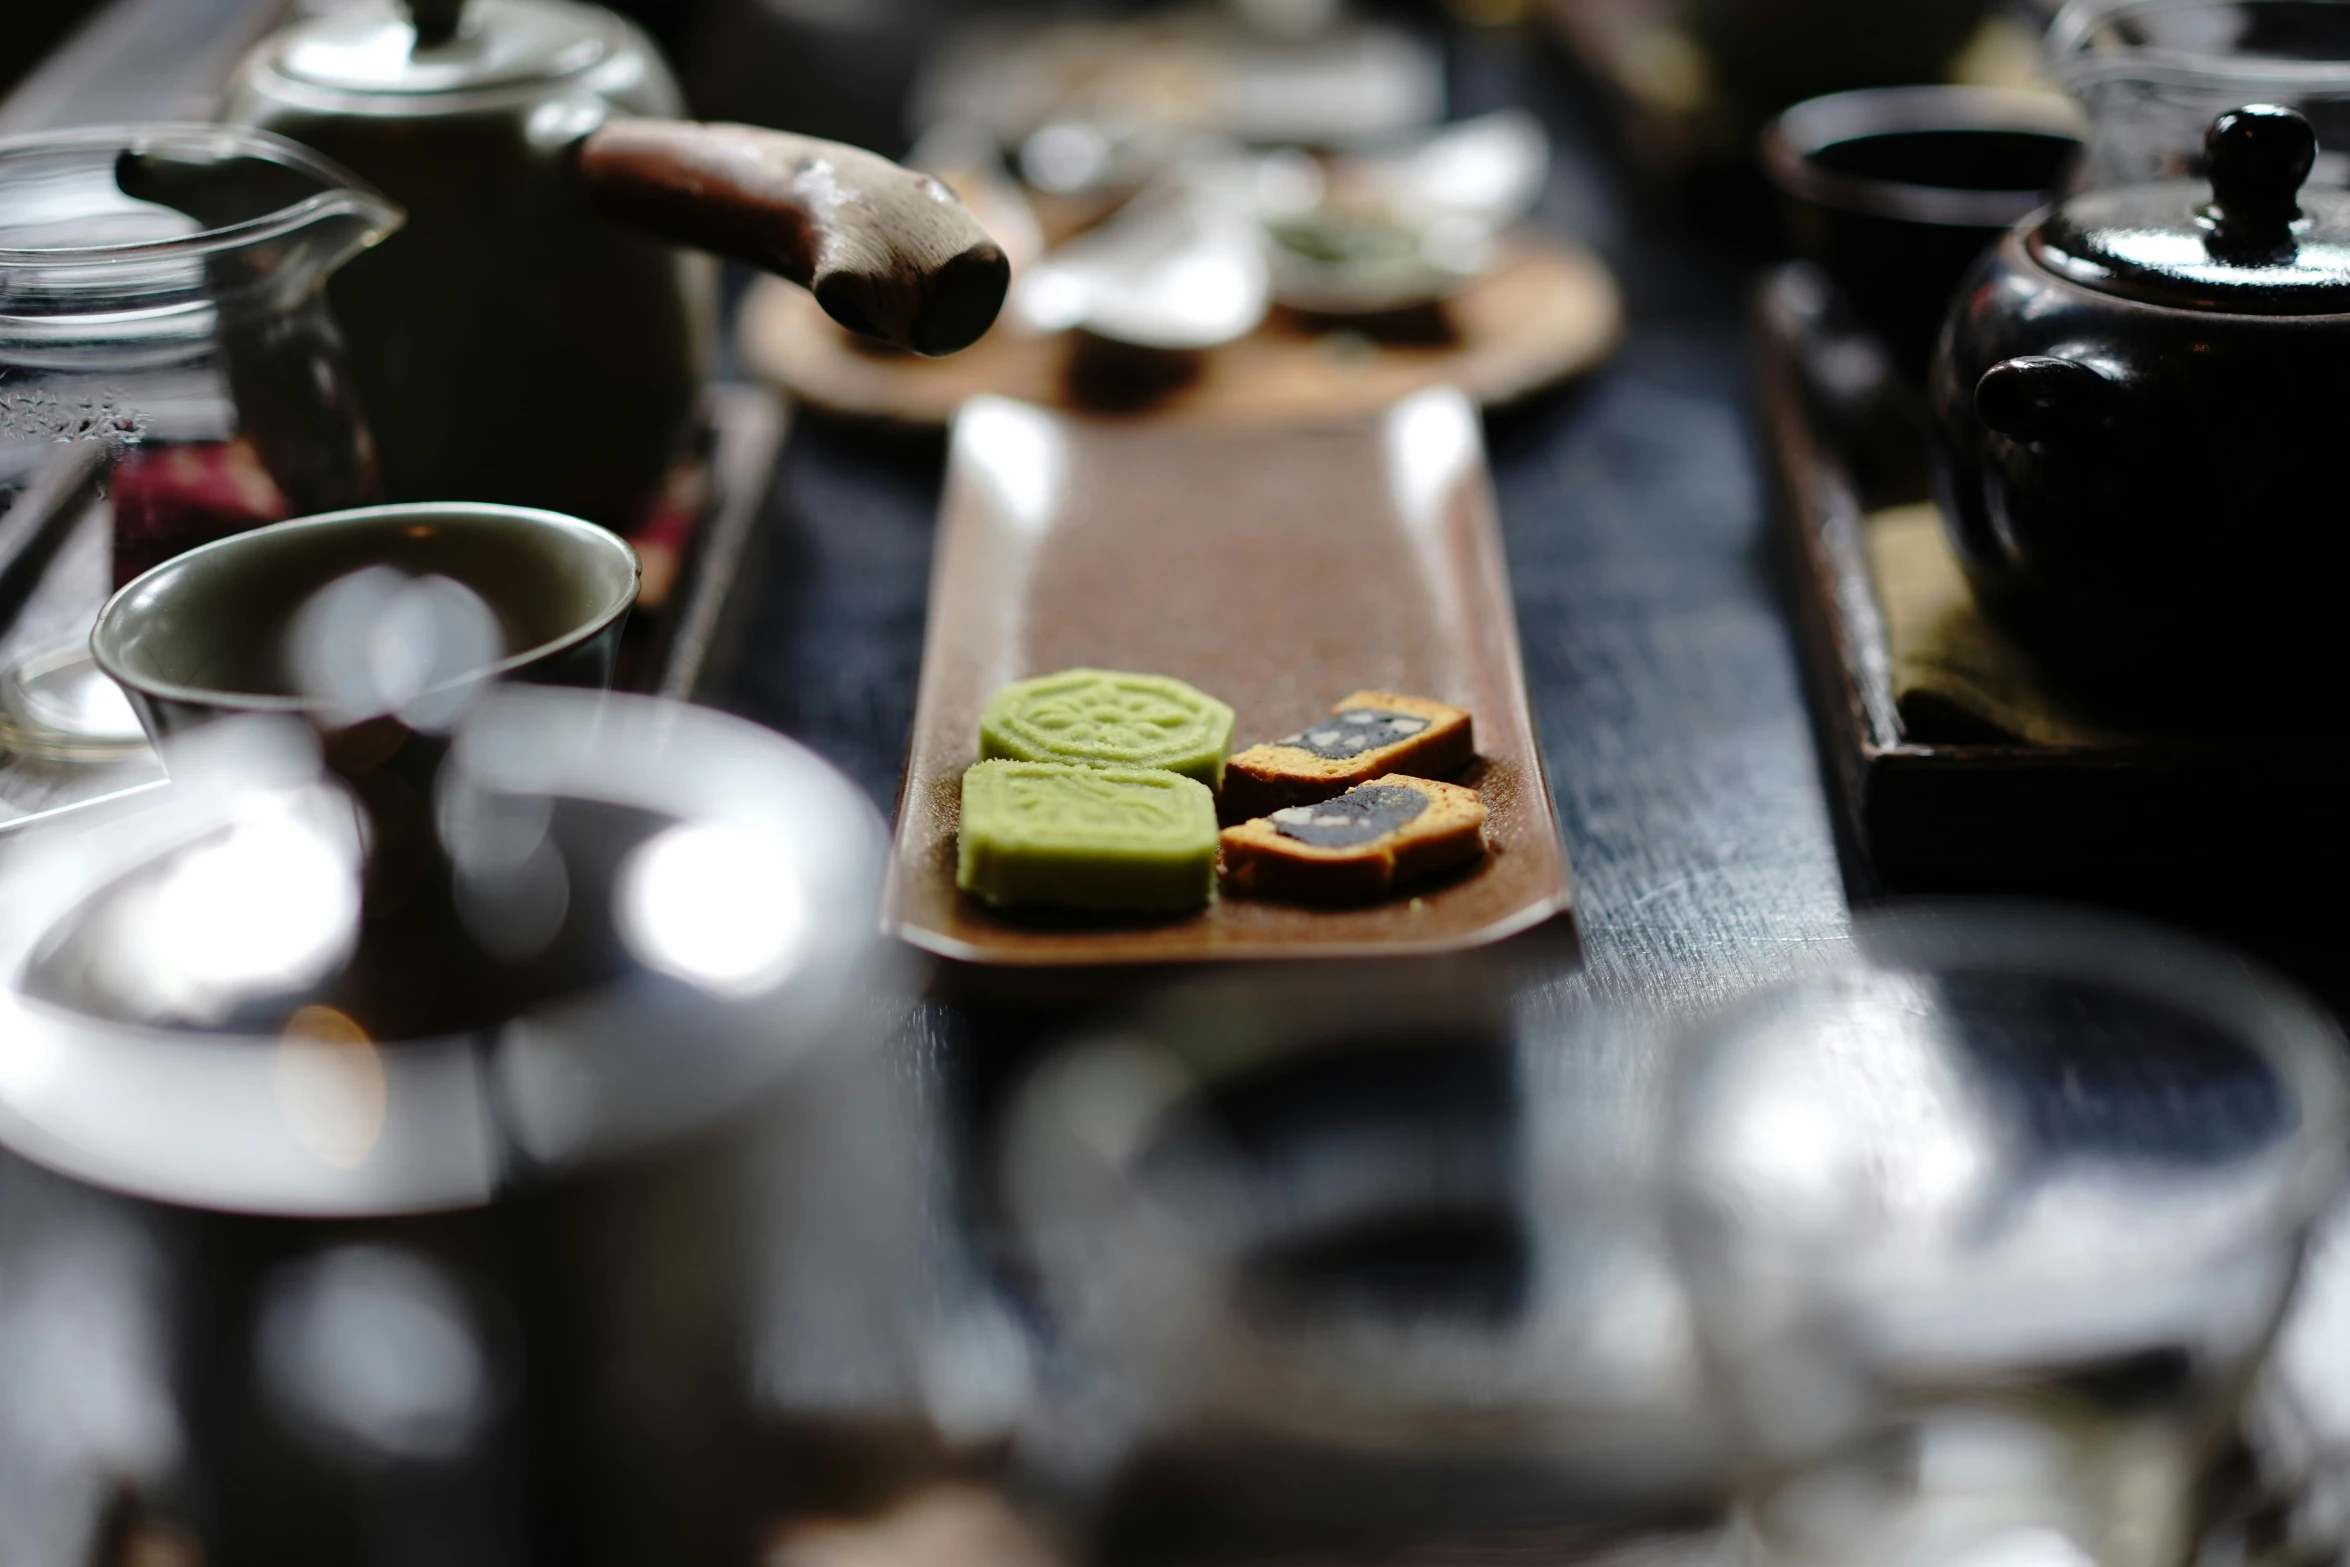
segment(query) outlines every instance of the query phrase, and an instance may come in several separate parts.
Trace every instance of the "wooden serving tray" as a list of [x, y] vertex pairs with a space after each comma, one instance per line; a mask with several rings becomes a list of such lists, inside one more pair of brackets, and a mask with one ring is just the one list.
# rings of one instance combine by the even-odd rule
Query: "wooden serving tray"
[[[1883, 596], [1864, 536], [1871, 510], [1923, 495], [1864, 495], [1854, 456], [1834, 434], [1803, 368], [1834, 328], [1818, 314], [1816, 292], [1785, 272], [1765, 282], [1757, 309], [1762, 424], [1778, 490], [1778, 522], [1796, 623], [1849, 876], [1856, 893], [1989, 893], [2076, 898], [2148, 912], [2246, 942], [2332, 989], [2307, 960], [2334, 974], [2344, 919], [2336, 890], [2350, 866], [2350, 835], [2341, 831], [2341, 781], [2350, 765], [2350, 738], [2311, 710], [2306, 723], [2275, 722], [2229, 735], [2167, 734], [2116, 723], [2051, 742], [1939, 733], [1904, 710]], [[1922, 489], [1922, 462], [1874, 463], [1875, 469], [1905, 469]]]
[[[1497, 941], [1572, 909], [1572, 886], [1525, 694], [1517, 635], [1476, 411], [1460, 393], [1442, 389], [1416, 395], [1382, 414], [1324, 426], [1275, 428], [1091, 421], [1000, 398], [974, 399], [955, 423], [934, 571], [917, 711], [884, 912], [886, 925], [910, 944], [951, 959], [998, 965], [1048, 966], [1435, 953]], [[1328, 911], [1226, 896], [1204, 912], [1158, 923], [996, 913], [954, 887], [960, 775], [976, 757], [979, 717], [992, 692], [1010, 680], [1081, 664], [1179, 676], [1230, 703], [1237, 712], [1235, 747], [1288, 734], [1358, 688], [1434, 696], [1474, 712], [1480, 760], [1469, 776], [1489, 809], [1487, 858], [1455, 876], [1364, 909]]]
[[[1456, 386], [1486, 407], [1511, 403], [1595, 368], [1613, 352], [1625, 326], [1621, 296], [1605, 264], [1581, 246], [1548, 236], [1520, 235], [1492, 271], [1443, 303], [1369, 329], [1278, 310], [1245, 339], [1189, 356], [1168, 356], [1130, 379], [1167, 375], [1164, 387], [1127, 388], [1116, 411], [1173, 419], [1291, 421], [1376, 412], [1432, 385]], [[836, 414], [914, 425], [943, 425], [972, 396], [993, 394], [1077, 412], [1086, 408], [1077, 334], [1024, 337], [1002, 324], [964, 353], [933, 360], [869, 347], [831, 321], [808, 293], [778, 279], [762, 278], [745, 301], [738, 338], [746, 365], [796, 396]], [[1130, 377], [1096, 371], [1091, 379], [1122, 383]]]

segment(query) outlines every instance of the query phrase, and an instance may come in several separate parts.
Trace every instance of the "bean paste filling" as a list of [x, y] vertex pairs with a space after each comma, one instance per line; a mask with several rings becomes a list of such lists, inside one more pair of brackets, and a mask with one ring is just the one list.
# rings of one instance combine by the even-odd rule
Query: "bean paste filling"
[[1428, 809], [1429, 798], [1420, 791], [1399, 785], [1362, 785], [1329, 801], [1279, 810], [1268, 818], [1280, 835], [1317, 847], [1339, 849], [1368, 845], [1409, 825]]
[[1322, 760], [1345, 760], [1415, 738], [1429, 728], [1430, 720], [1406, 714], [1366, 708], [1348, 708], [1331, 719], [1273, 743], [1279, 746], [1302, 750]]

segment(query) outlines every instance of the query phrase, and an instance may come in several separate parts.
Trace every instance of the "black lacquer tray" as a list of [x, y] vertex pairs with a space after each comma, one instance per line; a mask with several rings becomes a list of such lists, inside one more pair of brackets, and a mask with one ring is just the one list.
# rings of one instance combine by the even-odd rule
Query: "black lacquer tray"
[[1830, 297], [1800, 267], [1767, 278], [1756, 302], [1761, 425], [1777, 496], [1777, 533], [1849, 884], [1856, 898], [1901, 893], [1973, 893], [2065, 898], [2120, 906], [2199, 927], [2258, 948], [2331, 993], [2346, 921], [2334, 892], [2350, 862], [2341, 801], [2350, 743], [2323, 700], [2247, 702], [2274, 717], [2227, 734], [2168, 734], [2119, 722], [2055, 742], [2033, 743], [1922, 708], [1898, 682], [1894, 642], [1865, 532], [1888, 506], [1925, 501], [1922, 431], [1908, 411], [1854, 409], [1850, 388], [1831, 384], [1850, 353]]

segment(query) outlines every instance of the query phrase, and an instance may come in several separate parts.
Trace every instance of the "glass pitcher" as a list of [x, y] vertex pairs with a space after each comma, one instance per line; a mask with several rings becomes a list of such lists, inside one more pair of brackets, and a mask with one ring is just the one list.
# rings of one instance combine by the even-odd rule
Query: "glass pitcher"
[[2350, 184], [2350, 4], [2343, 0], [2071, 0], [2053, 22], [2043, 51], [2048, 72], [2082, 105], [2091, 118], [2090, 150], [2077, 179], [2083, 186], [2110, 186], [2203, 176], [2205, 132], [2217, 114], [2252, 103], [2281, 104], [2301, 111], [2318, 133], [2319, 155], [2309, 183], [2336, 189]]
[[[127, 705], [89, 661], [83, 642], [105, 591], [199, 543], [274, 521], [377, 499], [375, 451], [348, 379], [322, 287], [332, 271], [400, 226], [402, 211], [354, 176], [292, 142], [256, 131], [199, 124], [98, 128], [0, 140], [0, 493], [11, 501], [0, 521], [0, 746], [51, 760], [95, 760], [136, 750], [145, 742]], [[88, 570], [76, 576], [63, 561], [34, 594], [44, 559], [71, 540]]]

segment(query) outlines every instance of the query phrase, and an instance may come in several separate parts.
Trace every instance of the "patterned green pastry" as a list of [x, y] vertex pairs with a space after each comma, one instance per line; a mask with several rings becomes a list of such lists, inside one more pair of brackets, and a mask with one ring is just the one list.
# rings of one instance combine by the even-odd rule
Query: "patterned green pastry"
[[980, 724], [982, 758], [1169, 770], [1220, 788], [1234, 724], [1233, 709], [1182, 681], [1158, 676], [1080, 668], [1016, 682], [996, 692]]
[[957, 885], [995, 905], [1053, 904], [1085, 909], [1172, 912], [1202, 907], [1214, 897], [1219, 834], [1213, 797], [1204, 784], [1168, 771], [991, 759], [971, 766], [962, 779]]

